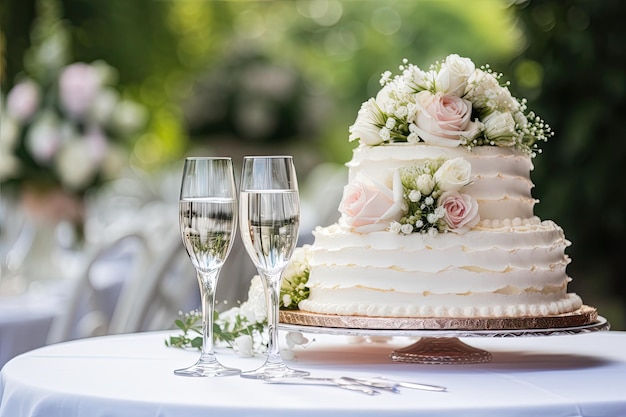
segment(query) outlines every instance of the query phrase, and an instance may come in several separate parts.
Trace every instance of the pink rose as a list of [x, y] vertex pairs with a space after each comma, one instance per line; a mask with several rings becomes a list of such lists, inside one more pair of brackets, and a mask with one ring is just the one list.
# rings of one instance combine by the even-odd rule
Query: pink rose
[[438, 205], [444, 208], [445, 212], [444, 219], [452, 231], [462, 234], [468, 231], [479, 222], [478, 207], [477, 201], [467, 194], [461, 194], [455, 191], [449, 191], [442, 194], [438, 201]]
[[416, 116], [416, 131], [420, 138], [430, 144], [448, 147], [455, 147], [460, 144], [462, 136], [470, 138], [474, 136], [477, 128], [476, 123], [471, 121], [472, 106], [471, 102], [456, 96], [444, 94], [440, 92], [433, 94], [428, 91], [422, 91], [416, 95], [417, 118]]
[[87, 112], [94, 102], [102, 86], [103, 82], [102, 76], [96, 66], [83, 63], [75, 63], [65, 67], [62, 71], [59, 77], [59, 92], [61, 104], [64, 110], [72, 117], [81, 117]]
[[345, 221], [349, 226], [353, 227], [355, 231], [364, 233], [383, 230], [390, 226], [391, 221], [398, 221], [403, 214], [405, 204], [402, 197], [403, 190], [399, 173], [394, 174], [392, 188], [363, 173], [359, 172], [353, 181], [344, 187], [343, 197], [339, 207]]
[[8, 93], [6, 105], [7, 113], [18, 121], [23, 122], [27, 121], [31, 118], [38, 108], [41, 100], [41, 93], [39, 87], [34, 81], [28, 79], [15, 85]]

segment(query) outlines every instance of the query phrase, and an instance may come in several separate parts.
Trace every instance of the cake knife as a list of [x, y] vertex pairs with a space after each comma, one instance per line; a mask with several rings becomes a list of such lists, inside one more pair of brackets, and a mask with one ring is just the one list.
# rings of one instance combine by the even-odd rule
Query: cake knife
[[380, 394], [380, 392], [362, 384], [349, 382], [344, 380], [341, 378], [326, 378], [304, 377], [298, 379], [290, 378], [282, 378], [267, 378], [263, 380], [267, 383], [275, 384], [298, 385], [319, 385], [332, 386], [363, 393], [369, 395], [375, 395]]
[[414, 389], [421, 390], [435, 391], [442, 392], [447, 391], [446, 387], [434, 385], [418, 383], [409, 381], [399, 381], [384, 377], [373, 377], [375, 378], [370, 378], [356, 379], [367, 383], [371, 383], [384, 382], [396, 385], [396, 386]]

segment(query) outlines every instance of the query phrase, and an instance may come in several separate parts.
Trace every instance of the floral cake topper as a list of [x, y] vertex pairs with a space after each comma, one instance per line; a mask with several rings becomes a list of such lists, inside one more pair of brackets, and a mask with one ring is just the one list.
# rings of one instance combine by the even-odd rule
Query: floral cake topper
[[488, 65], [478, 69], [470, 59], [452, 53], [442, 62], [436, 62], [426, 72], [405, 59], [400, 67], [401, 74], [393, 76], [389, 70], [383, 73], [380, 81], [382, 88], [375, 98], [371, 98], [362, 104], [355, 122], [349, 129], [350, 141], [359, 140], [361, 144], [373, 146], [393, 142], [425, 143], [438, 146], [451, 147], [464, 146], [470, 149], [476, 146], [492, 146], [515, 147], [534, 157], [538, 151], [537, 143], [548, 139], [553, 133], [549, 125], [533, 112], [528, 110], [526, 99], [518, 99], [511, 94], [508, 88], [509, 83], [500, 84], [502, 74], [494, 73]]

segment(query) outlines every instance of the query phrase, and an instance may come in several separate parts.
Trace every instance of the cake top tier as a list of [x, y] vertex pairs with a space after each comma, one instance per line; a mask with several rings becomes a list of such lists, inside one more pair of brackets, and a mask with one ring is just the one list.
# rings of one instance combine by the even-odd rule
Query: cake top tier
[[527, 108], [526, 100], [513, 97], [508, 88], [509, 82], [501, 83], [502, 74], [493, 72], [488, 65], [479, 68], [469, 59], [452, 53], [442, 62], [437, 62], [425, 71], [405, 59], [399, 67], [401, 74], [393, 75], [389, 70], [383, 73], [380, 82], [382, 87], [375, 98], [371, 98], [362, 104], [355, 122], [349, 129], [351, 141], [359, 140], [362, 145], [374, 146], [394, 142], [426, 143], [439, 146], [450, 147], [464, 146], [471, 149], [477, 146], [495, 146], [516, 148], [534, 157], [539, 150], [538, 142], [546, 141], [553, 133], [548, 125], [538, 116]]

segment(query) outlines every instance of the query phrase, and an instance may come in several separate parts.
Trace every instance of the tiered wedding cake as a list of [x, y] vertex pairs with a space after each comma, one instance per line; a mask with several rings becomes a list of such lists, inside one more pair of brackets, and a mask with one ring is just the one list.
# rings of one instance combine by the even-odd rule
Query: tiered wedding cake
[[569, 244], [560, 227], [553, 222], [541, 220], [532, 213], [536, 201], [531, 195], [530, 174], [538, 143], [552, 135], [550, 128], [500, 84], [500, 76], [486, 68], [478, 69], [470, 59], [451, 55], [425, 71], [405, 61], [398, 76], [384, 73], [378, 95], [364, 103], [350, 132], [350, 140], [360, 140], [349, 164], [349, 177], [339, 209], [342, 215], [336, 224], [316, 229], [310, 257], [309, 297], [299, 302], [299, 310], [317, 313], [381, 317], [533, 317], [573, 312], [583, 305], [579, 296], [567, 292], [568, 278], [566, 267], [569, 262], [565, 250]]

